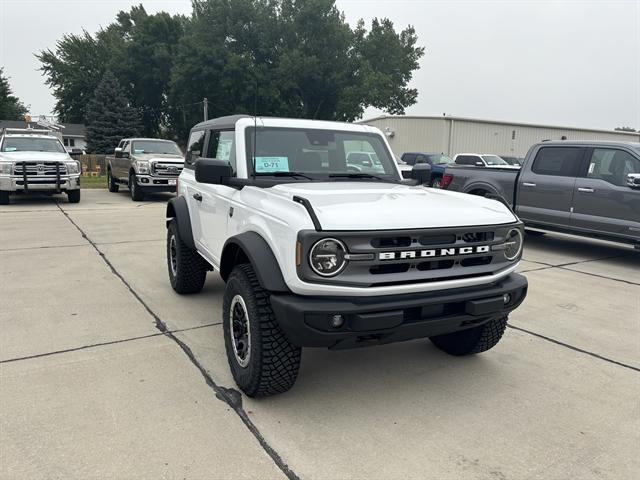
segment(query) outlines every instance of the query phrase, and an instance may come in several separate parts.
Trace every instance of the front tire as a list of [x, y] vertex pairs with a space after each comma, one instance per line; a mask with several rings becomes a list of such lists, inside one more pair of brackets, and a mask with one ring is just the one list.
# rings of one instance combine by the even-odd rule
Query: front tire
[[137, 185], [137, 181], [135, 173], [131, 172], [129, 178], [129, 189], [132, 201], [142, 201], [144, 198], [144, 193], [141, 188]]
[[472, 328], [456, 332], [430, 337], [430, 339], [435, 346], [446, 353], [457, 356], [462, 356], [480, 353], [488, 350], [494, 347], [501, 339], [507, 326], [508, 316], [506, 315], [491, 320], [477, 327]]
[[189, 294], [201, 291], [205, 283], [208, 266], [205, 260], [196, 251], [189, 248], [182, 240], [179, 235], [177, 221], [173, 218], [168, 226], [167, 241], [167, 258], [169, 277], [172, 288], [179, 294]]
[[9, 205], [10, 203], [10, 196], [9, 192], [5, 191], [0, 191], [0, 205]]
[[119, 186], [116, 182], [112, 174], [112, 172], [110, 168], [107, 171], [107, 178], [108, 188], [109, 192], [115, 193], [119, 191]]
[[301, 348], [290, 343], [280, 328], [270, 305], [269, 292], [262, 288], [251, 265], [243, 264], [235, 267], [228, 279], [223, 299], [223, 328], [227, 358], [234, 379], [239, 388], [250, 397], [263, 397], [285, 392], [293, 386], [297, 378], [301, 359]]
[[70, 190], [66, 192], [68, 198], [68, 202], [71, 203], [80, 203], [81, 193], [80, 189], [76, 189], [78, 190]]

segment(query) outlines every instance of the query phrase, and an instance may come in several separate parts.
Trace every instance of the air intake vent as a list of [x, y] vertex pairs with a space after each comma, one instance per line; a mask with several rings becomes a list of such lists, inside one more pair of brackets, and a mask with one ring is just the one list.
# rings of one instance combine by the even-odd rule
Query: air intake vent
[[467, 233], [463, 234], [462, 238], [464, 242], [468, 243], [485, 242], [493, 241], [494, 237], [494, 232], [473, 232], [471, 233]]
[[371, 241], [371, 245], [375, 248], [383, 248], [402, 247], [406, 247], [410, 246], [412, 242], [411, 237], [399, 236], [401, 237], [385, 237], [373, 238]]

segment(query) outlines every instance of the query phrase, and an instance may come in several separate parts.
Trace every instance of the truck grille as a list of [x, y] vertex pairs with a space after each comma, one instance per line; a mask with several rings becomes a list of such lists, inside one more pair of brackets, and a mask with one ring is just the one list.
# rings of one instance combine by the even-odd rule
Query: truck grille
[[299, 239], [303, 245], [303, 251], [308, 253], [313, 244], [320, 239], [329, 237], [340, 239], [346, 246], [349, 254], [365, 254], [367, 257], [349, 261], [346, 268], [337, 276], [326, 278], [317, 276], [309, 266], [306, 257], [298, 269], [299, 276], [306, 281], [368, 287], [451, 280], [465, 278], [489, 276], [514, 264], [505, 258], [503, 251], [492, 247], [504, 244], [508, 232], [515, 224], [491, 227], [483, 226], [479, 227], [453, 228], [375, 232], [321, 232], [309, 231], [301, 232]]
[[179, 176], [183, 168], [183, 165], [176, 164], [170, 163], [155, 163], [153, 166], [153, 174], [160, 176], [175, 177]]
[[65, 164], [58, 162], [53, 162], [20, 162], [15, 164], [13, 171], [14, 175], [41, 176], [51, 176], [55, 177], [58, 171], [60, 175], [67, 175], [67, 169]]

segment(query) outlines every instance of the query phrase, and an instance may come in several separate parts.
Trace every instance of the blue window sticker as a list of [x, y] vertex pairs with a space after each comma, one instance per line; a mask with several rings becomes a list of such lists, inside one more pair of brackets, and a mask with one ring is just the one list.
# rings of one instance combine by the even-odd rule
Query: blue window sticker
[[256, 156], [255, 159], [255, 169], [256, 173], [286, 172], [290, 170], [289, 169], [288, 157], [268, 156]]

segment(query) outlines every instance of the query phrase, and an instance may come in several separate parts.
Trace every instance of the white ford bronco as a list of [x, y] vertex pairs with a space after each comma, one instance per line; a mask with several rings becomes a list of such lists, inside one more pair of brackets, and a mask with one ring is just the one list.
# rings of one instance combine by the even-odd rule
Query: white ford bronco
[[76, 203], [80, 201], [80, 166], [79, 162], [71, 158], [60, 140], [50, 130], [22, 129], [13, 129], [7, 128], [0, 133], [0, 204], [10, 204], [10, 195], [35, 193], [40, 194], [66, 193], [69, 203]]
[[[167, 257], [169, 278], [174, 291], [183, 294], [201, 291], [208, 271], [216, 269], [226, 283], [223, 304], [223, 330], [228, 361], [236, 384], [249, 396], [265, 396], [286, 391], [295, 383], [301, 359], [301, 347], [351, 348], [427, 337], [440, 349], [455, 356], [483, 352], [495, 346], [505, 331], [508, 313], [520, 305], [527, 292], [527, 280], [515, 272], [522, 253], [523, 225], [509, 208], [499, 201], [424, 187], [431, 180], [429, 164], [416, 165], [410, 180], [403, 180], [383, 133], [369, 126], [309, 120], [231, 116], [200, 123], [190, 131], [184, 169], [179, 177], [178, 194], [167, 206]], [[350, 164], [350, 152], [370, 152], [372, 161]]]

